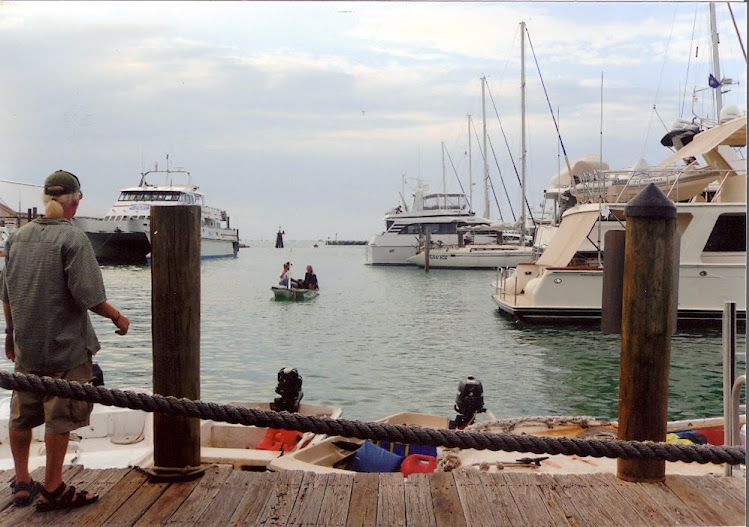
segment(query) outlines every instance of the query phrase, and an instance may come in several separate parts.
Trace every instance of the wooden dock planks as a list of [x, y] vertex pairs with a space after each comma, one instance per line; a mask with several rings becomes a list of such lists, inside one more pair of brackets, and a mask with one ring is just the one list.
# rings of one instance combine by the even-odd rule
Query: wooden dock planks
[[[746, 483], [745, 477], [685, 476], [668, 475], [664, 483], [649, 484], [624, 482], [612, 474], [566, 475], [535, 474], [531, 472], [504, 472], [490, 474], [472, 470], [461, 470], [449, 473], [415, 474], [405, 479], [400, 473], [380, 474], [323, 474], [296, 472], [236, 472], [226, 465], [207, 467], [205, 474], [196, 481], [150, 483], [144, 473], [135, 469], [86, 470], [79, 467], [66, 467], [64, 476], [69, 483], [100, 493], [101, 498], [97, 504], [75, 510], [39, 513], [32, 507], [14, 508], [8, 487], [0, 491], [0, 525], [110, 525], [114, 526], [187, 525], [262, 525], [352, 527], [376, 526], [433, 527], [443, 526], [490, 527], [502, 525], [638, 526], [687, 525], [745, 525]], [[0, 472], [0, 482], [10, 482], [13, 471]], [[37, 480], [44, 475], [38, 470], [33, 475]]]

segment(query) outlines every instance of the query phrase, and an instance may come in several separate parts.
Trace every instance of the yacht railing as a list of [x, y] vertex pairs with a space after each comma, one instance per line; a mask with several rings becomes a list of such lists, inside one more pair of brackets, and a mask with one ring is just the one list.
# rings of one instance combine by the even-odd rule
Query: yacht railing
[[[736, 365], [737, 359], [746, 361], [746, 353], [736, 353], [736, 302], [725, 302], [723, 316], [723, 389], [724, 411], [724, 446], [736, 446], [740, 444], [739, 431], [740, 414], [746, 412], [746, 405], [740, 405], [741, 388], [746, 384], [746, 375], [736, 376]], [[730, 477], [733, 473], [733, 466], [727, 464], [723, 473]]]

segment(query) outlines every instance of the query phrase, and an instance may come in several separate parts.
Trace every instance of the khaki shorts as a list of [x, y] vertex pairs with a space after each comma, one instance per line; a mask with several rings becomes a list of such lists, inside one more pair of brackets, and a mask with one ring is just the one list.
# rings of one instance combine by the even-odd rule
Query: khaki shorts
[[[42, 424], [46, 424], [45, 433], [56, 434], [66, 433], [88, 425], [93, 403], [65, 398], [23, 391], [14, 391], [12, 395], [9, 428], [16, 430], [26, 430], [34, 428]], [[52, 378], [78, 382], [82, 384], [88, 383], [93, 379], [92, 372], [92, 361], [90, 357], [87, 362], [73, 369], [59, 373], [45, 375]], [[32, 373], [16, 363], [14, 372], [28, 375]]]

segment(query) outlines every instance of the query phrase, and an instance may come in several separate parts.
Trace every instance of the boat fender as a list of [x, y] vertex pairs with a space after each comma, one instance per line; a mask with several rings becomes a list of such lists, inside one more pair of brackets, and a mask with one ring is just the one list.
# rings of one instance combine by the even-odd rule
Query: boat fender
[[368, 440], [366, 440], [353, 456], [347, 467], [348, 470], [359, 472], [377, 473], [384, 472], [395, 472], [399, 470], [404, 457], [390, 452], [376, 445]]
[[268, 428], [264, 437], [255, 448], [262, 450], [288, 452], [293, 449], [302, 437], [302, 433], [298, 431]]

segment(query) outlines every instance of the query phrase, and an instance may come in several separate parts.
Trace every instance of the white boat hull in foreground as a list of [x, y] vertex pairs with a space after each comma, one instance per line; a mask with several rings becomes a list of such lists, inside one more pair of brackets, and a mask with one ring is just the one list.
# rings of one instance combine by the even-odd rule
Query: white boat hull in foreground
[[[538, 474], [568, 474], [617, 473], [617, 460], [613, 458], [601, 458], [560, 455], [542, 455], [519, 452], [464, 449], [450, 449], [437, 447], [436, 472], [445, 472], [457, 470], [479, 470], [489, 472], [507, 470]], [[552, 417], [533, 417], [481, 422], [468, 426], [465, 430], [492, 433], [509, 433], [542, 437], [590, 439], [616, 439], [618, 432], [617, 423], [597, 420], [589, 417]], [[327, 438], [314, 445], [299, 451], [286, 454], [271, 461], [268, 468], [278, 471], [298, 470], [311, 472], [353, 474], [350, 464], [355, 453], [351, 449], [361, 444], [362, 440], [337, 436]], [[717, 444], [717, 439], [722, 437], [723, 417], [668, 423], [668, 433], [683, 432], [685, 437], [698, 433], [706, 440]], [[382, 423], [443, 429], [449, 427], [447, 418], [435, 415], [404, 412], [376, 421]], [[709, 474], [724, 475], [724, 465], [677, 462], [666, 462], [666, 474], [703, 475]], [[745, 424], [745, 416], [741, 416], [740, 423]], [[675, 440], [671, 435], [668, 439]]]
[[[72, 432], [67, 454], [64, 461], [65, 465], [81, 465], [90, 469], [123, 468], [134, 466], [149, 468], [153, 466], [153, 414], [141, 411], [95, 404], [90, 420], [91, 425]], [[201, 450], [200, 455], [202, 464], [220, 463], [233, 465], [237, 470], [263, 470], [270, 462], [281, 455], [282, 451], [257, 448], [268, 432], [269, 428], [201, 420], [200, 431]], [[10, 407], [10, 398], [0, 399], [0, 470], [14, 469], [8, 436], [8, 422]], [[30, 471], [44, 466], [46, 462], [43, 424], [33, 430], [29, 462]], [[303, 403], [299, 407], [298, 414], [337, 419], [342, 414], [341, 408]], [[294, 452], [316, 444], [323, 439], [324, 435], [309, 433], [300, 434], [301, 438], [289, 451]], [[270, 411], [270, 403], [260, 402], [234, 402], [230, 405], [266, 411]]]

